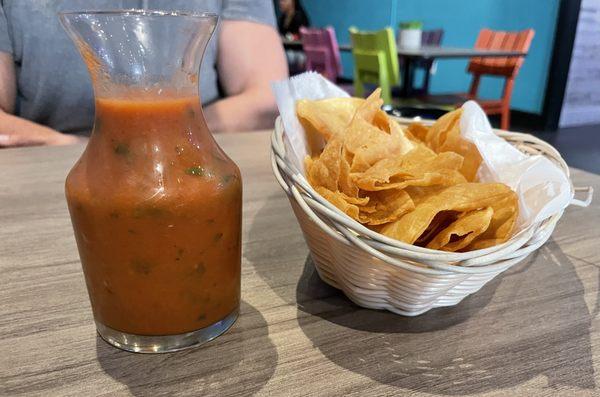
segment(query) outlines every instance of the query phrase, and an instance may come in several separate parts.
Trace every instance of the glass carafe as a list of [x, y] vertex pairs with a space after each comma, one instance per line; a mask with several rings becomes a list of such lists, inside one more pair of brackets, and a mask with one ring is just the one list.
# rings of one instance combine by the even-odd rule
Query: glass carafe
[[60, 14], [61, 21], [78, 48], [88, 68], [94, 87], [96, 110], [94, 128], [86, 149], [66, 179], [66, 195], [98, 334], [110, 344], [126, 350], [140, 352], [161, 352], [178, 350], [205, 342], [221, 334], [232, 325], [238, 314], [240, 298], [242, 184], [239, 170], [214, 141], [203, 116], [198, 89], [200, 64], [204, 51], [218, 20], [215, 15], [130, 10], [118, 11], [70, 12]]

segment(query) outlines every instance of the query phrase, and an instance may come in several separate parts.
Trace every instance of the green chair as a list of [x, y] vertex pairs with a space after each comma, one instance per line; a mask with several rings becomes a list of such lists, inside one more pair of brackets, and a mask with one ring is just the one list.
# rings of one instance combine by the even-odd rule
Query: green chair
[[399, 84], [400, 80], [397, 50], [393, 30], [389, 27], [382, 30], [372, 32], [362, 31], [358, 31], [354, 26], [349, 29], [352, 45], [352, 51], [354, 59], [354, 83], [355, 95], [363, 98], [365, 90], [364, 85], [366, 83], [379, 85], [382, 89], [382, 97], [385, 104], [392, 104], [391, 87]]

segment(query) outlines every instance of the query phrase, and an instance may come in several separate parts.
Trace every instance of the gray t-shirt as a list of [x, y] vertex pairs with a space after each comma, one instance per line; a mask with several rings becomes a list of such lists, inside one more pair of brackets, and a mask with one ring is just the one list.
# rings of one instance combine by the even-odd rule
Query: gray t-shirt
[[[271, 25], [275, 23], [272, 0], [60, 0], [0, 0], [0, 51], [12, 54], [15, 62], [17, 85], [16, 115], [46, 125], [63, 132], [82, 134], [89, 133], [93, 122], [94, 106], [91, 82], [85, 65], [75, 46], [60, 24], [57, 12], [66, 10], [147, 8], [158, 10], [200, 12], [210, 12], [218, 14], [222, 20], [244, 20]], [[219, 98], [218, 79], [216, 67], [218, 33], [214, 34], [205, 53], [200, 74], [200, 87], [203, 103], [207, 104]]]

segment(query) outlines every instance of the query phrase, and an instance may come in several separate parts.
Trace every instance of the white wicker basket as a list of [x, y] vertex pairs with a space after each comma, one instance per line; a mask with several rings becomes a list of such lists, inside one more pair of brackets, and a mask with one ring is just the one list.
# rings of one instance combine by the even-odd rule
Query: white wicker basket
[[[409, 316], [419, 315], [435, 307], [455, 305], [468, 295], [477, 291], [486, 283], [503, 271], [518, 263], [548, 240], [562, 212], [519, 233], [504, 244], [481, 250], [463, 253], [452, 253], [423, 248], [400, 242], [374, 232], [348, 217], [315, 192], [304, 177], [287, 158], [285, 138], [282, 121], [278, 117], [272, 137], [272, 167], [277, 180], [287, 194], [294, 212], [299, 222], [318, 272], [323, 281], [343, 291], [355, 303], [366, 308], [385, 309], [398, 314]], [[497, 134], [525, 153], [545, 155], [554, 162], [569, 176], [569, 169], [560, 155], [552, 146], [530, 135], [496, 130]], [[573, 199], [571, 205], [589, 206], [593, 192], [591, 187], [574, 189], [571, 184], [573, 196], [578, 192], [587, 194], [584, 200]], [[413, 120], [397, 119], [402, 124], [407, 124]]]

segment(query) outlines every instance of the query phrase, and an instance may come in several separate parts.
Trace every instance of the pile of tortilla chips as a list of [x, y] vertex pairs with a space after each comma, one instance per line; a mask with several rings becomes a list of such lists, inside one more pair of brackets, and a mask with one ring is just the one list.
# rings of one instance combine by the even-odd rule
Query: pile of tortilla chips
[[504, 242], [512, 236], [518, 213], [518, 197], [509, 187], [501, 183], [477, 183], [476, 174], [482, 159], [475, 145], [460, 136], [460, 109], [446, 114], [430, 127], [415, 123], [404, 129], [380, 109], [383, 103], [378, 89], [368, 99], [340, 98], [314, 101], [302, 100], [297, 103], [297, 115], [306, 132], [310, 154], [305, 161], [307, 179], [319, 194], [349, 216], [370, 228], [389, 237], [408, 243], [433, 249], [461, 252], [485, 248]]

